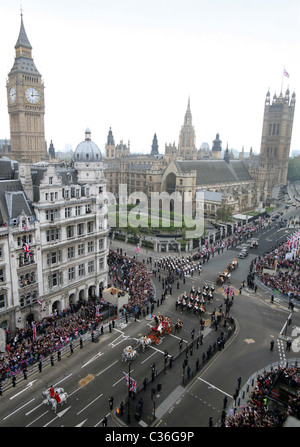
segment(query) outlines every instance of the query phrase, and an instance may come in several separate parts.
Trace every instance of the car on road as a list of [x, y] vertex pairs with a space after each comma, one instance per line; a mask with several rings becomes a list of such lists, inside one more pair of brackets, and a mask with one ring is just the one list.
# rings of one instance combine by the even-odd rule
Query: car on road
[[249, 254], [251, 245], [249, 244], [242, 244], [241, 247], [242, 250], [240, 251], [246, 251], [247, 253], [248, 254]]
[[247, 257], [248, 253], [246, 250], [242, 250], [239, 254], [239, 256], [238, 254], [239, 258], [243, 259]]

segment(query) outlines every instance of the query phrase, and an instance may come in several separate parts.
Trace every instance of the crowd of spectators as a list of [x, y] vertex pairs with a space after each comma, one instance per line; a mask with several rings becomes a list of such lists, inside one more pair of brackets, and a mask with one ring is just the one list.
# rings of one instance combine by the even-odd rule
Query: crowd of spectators
[[[249, 395], [248, 405], [240, 407], [239, 411], [234, 414], [232, 409], [225, 421], [225, 427], [281, 427], [284, 423], [289, 415], [292, 415], [299, 419], [300, 417], [300, 367], [293, 365], [289, 366], [282, 366], [259, 375], [257, 378], [254, 388]], [[291, 391], [287, 402], [281, 402], [280, 409], [276, 399], [281, 399], [280, 387], [283, 384], [290, 387]]]
[[155, 292], [151, 277], [147, 270], [147, 266], [142, 262], [124, 255], [116, 251], [110, 251], [108, 257], [107, 261], [109, 268], [109, 274], [110, 280], [114, 286], [120, 289], [125, 293], [127, 293], [130, 297], [128, 304], [123, 306], [126, 312], [139, 312], [154, 299]]
[[[17, 328], [15, 336], [11, 336], [10, 331], [6, 332], [6, 351], [0, 354], [0, 381], [15, 375], [30, 366], [57, 352], [72, 341], [80, 337], [87, 332], [95, 330], [101, 322], [101, 315], [99, 311], [99, 301], [90, 300], [74, 304], [70, 304], [68, 308], [59, 313], [55, 312], [49, 317], [36, 321], [27, 323], [24, 328]], [[130, 299], [126, 308], [127, 312], [142, 307], [154, 296], [154, 289], [150, 277], [144, 264], [138, 261], [111, 251], [108, 257], [108, 264], [110, 268], [110, 275], [114, 285], [120, 285], [123, 291], [129, 293]]]
[[6, 352], [0, 354], [0, 380], [3, 380], [18, 373], [31, 365], [60, 350], [74, 339], [78, 338], [88, 331], [96, 329], [102, 317], [96, 314], [96, 308], [92, 301], [83, 305], [71, 305], [59, 315], [55, 313], [50, 317], [44, 318], [39, 321], [34, 322], [36, 333], [34, 335], [34, 328], [31, 323], [27, 323], [24, 328], [17, 328], [16, 336], [12, 337], [7, 332], [7, 339]]
[[283, 295], [287, 295], [291, 299], [293, 298], [300, 299], [300, 261], [299, 254], [291, 252], [290, 246], [285, 242], [284, 244], [271, 250], [262, 256], [256, 263], [256, 274], [263, 283], [267, 286]]

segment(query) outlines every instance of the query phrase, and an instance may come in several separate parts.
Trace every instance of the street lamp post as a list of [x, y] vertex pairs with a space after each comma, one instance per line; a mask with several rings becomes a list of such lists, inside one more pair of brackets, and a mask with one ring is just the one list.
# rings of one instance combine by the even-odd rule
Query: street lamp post
[[130, 393], [131, 381], [130, 375], [131, 369], [131, 359], [127, 358], [128, 368], [129, 366], [128, 381], [128, 406], [127, 419], [127, 423], [129, 424], [131, 423], [130, 408], [130, 403], [131, 391]]

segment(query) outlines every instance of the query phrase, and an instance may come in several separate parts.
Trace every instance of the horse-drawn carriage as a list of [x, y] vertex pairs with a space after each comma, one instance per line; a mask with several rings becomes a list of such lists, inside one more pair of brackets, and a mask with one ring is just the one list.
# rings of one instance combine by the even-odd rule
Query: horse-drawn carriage
[[223, 285], [229, 278], [230, 280], [231, 272], [234, 271], [238, 266], [238, 259], [236, 258], [234, 258], [223, 272], [219, 274], [219, 276], [216, 281], [217, 285]]
[[128, 346], [124, 348], [122, 355], [122, 361], [126, 362], [131, 361], [135, 359], [137, 355], [137, 351], [130, 346]]
[[170, 334], [172, 331], [171, 321], [169, 317], [162, 318], [164, 317], [159, 316], [158, 321], [159, 319], [158, 324], [154, 327], [152, 327], [148, 335], [148, 339], [149, 337], [153, 343], [157, 344], [160, 342], [160, 338], [164, 333]]

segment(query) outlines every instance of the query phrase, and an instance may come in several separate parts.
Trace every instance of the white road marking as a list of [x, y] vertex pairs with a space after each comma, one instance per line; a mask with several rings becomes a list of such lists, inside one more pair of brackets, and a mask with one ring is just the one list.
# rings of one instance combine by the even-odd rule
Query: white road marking
[[4, 416], [3, 420], [7, 419], [14, 414], [29, 404], [35, 400], [35, 398], [34, 398], [22, 406], [17, 409], [16, 410], [5, 417]]
[[87, 408], [91, 405], [97, 400], [103, 396], [103, 393], [100, 395], [91, 402], [85, 407], [76, 414], [78, 415]]
[[118, 363], [118, 360], [116, 360], [116, 361], [103, 370], [97, 374], [97, 376], [101, 375], [103, 373], [108, 369], [113, 366], [117, 363]]
[[202, 381], [208, 385], [210, 387], [217, 390], [231, 398], [232, 398], [234, 397], [229, 394], [220, 389], [213, 385], [208, 382], [207, 382], [203, 379], [198, 377], [198, 379]]

